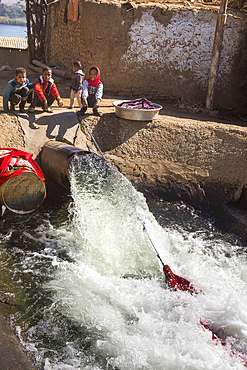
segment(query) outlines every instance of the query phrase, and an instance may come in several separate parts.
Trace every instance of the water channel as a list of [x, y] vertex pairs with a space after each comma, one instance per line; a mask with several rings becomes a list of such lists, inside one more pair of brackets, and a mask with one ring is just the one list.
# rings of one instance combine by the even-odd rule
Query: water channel
[[[71, 200], [60, 202], [58, 198], [43, 204], [37, 212], [24, 216], [4, 213], [0, 227], [0, 264], [3, 288], [0, 292], [0, 299], [12, 302], [14, 308], [11, 323], [21, 342], [35, 359], [38, 369], [53, 370], [94, 370], [105, 369], [138, 370], [245, 369], [243, 359], [231, 351], [231, 342], [237, 343], [239, 352], [245, 352], [247, 340], [247, 261], [244, 247], [232, 236], [218, 232], [211, 221], [203, 219], [199, 213], [182, 203], [171, 203], [155, 199], [147, 203], [143, 195], [135, 190], [127, 179], [97, 155], [74, 155], [70, 165]], [[175, 273], [191, 281], [202, 293], [195, 295], [179, 291], [172, 291], [167, 288], [160, 263], [151, 243], [157, 248], [163, 261], [169, 265]], [[209, 323], [218, 331], [223, 330], [229, 338], [226, 346], [213, 342], [211, 332], [200, 325], [200, 318]], [[145, 221], [146, 231], [142, 228]]]

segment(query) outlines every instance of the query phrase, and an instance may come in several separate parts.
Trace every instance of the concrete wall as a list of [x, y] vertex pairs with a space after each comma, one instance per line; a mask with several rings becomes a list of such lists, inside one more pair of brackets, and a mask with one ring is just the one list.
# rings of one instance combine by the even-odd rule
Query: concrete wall
[[[46, 46], [47, 63], [69, 69], [74, 60], [81, 60], [86, 73], [90, 65], [96, 65], [101, 69], [102, 79], [106, 92], [129, 97], [136, 96], [145, 96], [151, 99], [175, 99], [186, 97], [193, 101], [205, 101], [207, 89], [207, 82], [210, 66], [217, 14], [216, 10], [194, 9], [163, 4], [132, 4], [134, 3], [79, 1], [79, 17], [77, 21], [68, 20], [65, 24], [64, 15], [67, 0], [60, 0], [48, 6], [48, 16]], [[239, 30], [244, 27], [247, 17], [244, 13], [232, 10], [230, 12], [242, 18], [228, 17], [224, 36], [220, 67], [215, 101], [223, 107], [236, 107], [241, 99], [241, 94], [235, 81], [236, 76], [232, 73], [240, 40]]]

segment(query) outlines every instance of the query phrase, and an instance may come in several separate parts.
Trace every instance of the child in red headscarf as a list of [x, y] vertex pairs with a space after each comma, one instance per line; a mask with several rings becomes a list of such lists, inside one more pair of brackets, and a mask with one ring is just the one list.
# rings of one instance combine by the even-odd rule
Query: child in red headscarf
[[102, 116], [102, 113], [98, 111], [98, 108], [102, 99], [103, 93], [103, 85], [101, 81], [100, 80], [100, 71], [98, 67], [94, 66], [89, 69], [89, 78], [84, 81], [83, 84], [82, 102], [83, 106], [80, 111], [77, 112], [77, 114], [82, 115], [85, 113], [88, 107], [93, 108], [93, 113], [98, 116]]

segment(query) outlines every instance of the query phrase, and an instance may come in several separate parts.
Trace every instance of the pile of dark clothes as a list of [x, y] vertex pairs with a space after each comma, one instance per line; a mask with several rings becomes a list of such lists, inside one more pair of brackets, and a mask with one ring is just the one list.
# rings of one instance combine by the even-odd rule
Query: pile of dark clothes
[[118, 107], [134, 109], [156, 109], [156, 108], [151, 101], [150, 101], [145, 98], [139, 98], [141, 99], [130, 100], [132, 101], [127, 101], [120, 103], [117, 105]]

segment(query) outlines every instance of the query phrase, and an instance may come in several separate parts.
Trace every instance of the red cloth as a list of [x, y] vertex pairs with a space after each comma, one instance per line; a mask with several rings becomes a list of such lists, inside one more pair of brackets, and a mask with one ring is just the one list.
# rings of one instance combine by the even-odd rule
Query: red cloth
[[[37, 164], [32, 158], [33, 154], [29, 153], [13, 148], [0, 148], [0, 185], [10, 178], [19, 175], [25, 171], [29, 171], [33, 172], [42, 180], [45, 186], [45, 179], [42, 172], [40, 168]], [[11, 172], [12, 167], [11, 165], [12, 161], [17, 163], [14, 165], [18, 166], [18, 160], [22, 159], [25, 160], [29, 163]], [[14, 158], [17, 161], [13, 161]], [[46, 192], [45, 195], [46, 198]]]
[[[45, 91], [48, 86], [49, 82], [44, 81], [43, 84], [43, 90], [41, 84], [37, 81], [36, 81], [34, 89], [38, 96], [41, 101], [42, 102], [46, 100], [45, 93]], [[52, 83], [51, 90], [51, 94], [56, 100], [59, 96], [60, 98], [60, 95], [56, 87], [55, 83]]]
[[72, 19], [70, 20], [76, 21], [78, 18], [78, 0], [69, 0], [68, 6], [67, 9], [67, 19]]
[[197, 294], [201, 291], [200, 290], [196, 290], [188, 280], [184, 278], [174, 274], [171, 269], [168, 265], [164, 265], [163, 270], [165, 275], [166, 281], [171, 289], [176, 290], [188, 291], [189, 293], [194, 294], [194, 293]]

